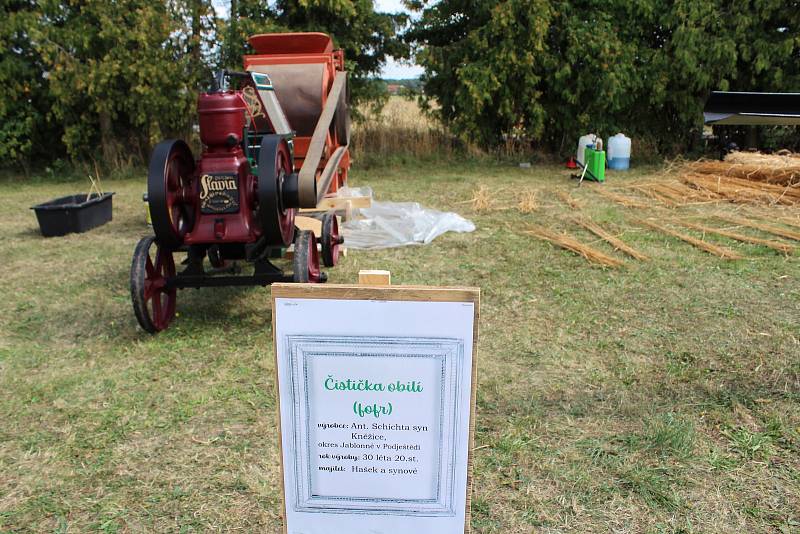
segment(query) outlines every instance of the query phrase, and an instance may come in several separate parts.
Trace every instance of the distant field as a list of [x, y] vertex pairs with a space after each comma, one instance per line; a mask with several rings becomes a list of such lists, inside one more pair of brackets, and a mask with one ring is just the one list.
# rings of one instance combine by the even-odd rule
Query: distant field
[[360, 157], [368, 163], [385, 163], [386, 159], [396, 160], [400, 158], [404, 161], [416, 158], [428, 160], [454, 155], [455, 139], [429, 117], [425, 115], [414, 100], [398, 96], [390, 96], [379, 114], [365, 108], [363, 119], [353, 122], [352, 144], [353, 152], [356, 158]]
[[[720, 212], [770, 220], [787, 229], [800, 222], [797, 210], [702, 204], [679, 208], [628, 209], [600, 195], [591, 183], [577, 190], [562, 167], [443, 162], [354, 168], [351, 185], [370, 185], [381, 200], [412, 200], [437, 209], [457, 211], [477, 223], [474, 234], [448, 234], [425, 246], [370, 252], [352, 251], [330, 275], [331, 283], [353, 282], [360, 268], [390, 269], [395, 284], [475, 285], [482, 288], [473, 521], [474, 533], [586, 532], [721, 533], [800, 531], [800, 257], [689, 230], [684, 233], [727, 247], [749, 259], [727, 261], [635, 222], [650, 217], [660, 223], [691, 216], [730, 229], [709, 215]], [[44, 240], [28, 206], [85, 186], [47, 181], [0, 181], [0, 229], [5, 267], [0, 282], [3, 310], [0, 331], [0, 532], [199, 532], [225, 530], [280, 532], [281, 520], [269, 290], [261, 288], [187, 290], [178, 293], [178, 317], [170, 330], [152, 337], [137, 329], [127, 289], [130, 261], [136, 240], [147, 233], [141, 199], [145, 180], [141, 177], [105, 181], [106, 189], [116, 191], [114, 222], [86, 234]], [[605, 269], [524, 233], [531, 225], [563, 231], [625, 263], [621, 268]], [[569, 220], [575, 215], [587, 216], [651, 259], [645, 262], [629, 258]], [[637, 180], [658, 180], [658, 167], [611, 174], [605, 190]], [[775, 238], [756, 230], [730, 228], [752, 236]]]

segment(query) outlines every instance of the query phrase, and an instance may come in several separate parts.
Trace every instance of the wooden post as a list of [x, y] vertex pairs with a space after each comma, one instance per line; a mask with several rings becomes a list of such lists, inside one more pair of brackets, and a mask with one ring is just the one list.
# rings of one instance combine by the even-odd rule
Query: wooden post
[[391, 285], [391, 275], [390, 271], [382, 270], [359, 270], [359, 284], [363, 285], [386, 286]]

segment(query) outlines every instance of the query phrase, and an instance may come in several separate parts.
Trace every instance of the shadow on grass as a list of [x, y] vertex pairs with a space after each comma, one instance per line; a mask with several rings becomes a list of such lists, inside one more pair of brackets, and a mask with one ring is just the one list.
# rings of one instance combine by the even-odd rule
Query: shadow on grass
[[30, 239], [48, 239], [42, 235], [38, 225], [32, 225], [21, 230], [15, 234], [15, 238]]
[[[130, 295], [130, 273], [127, 267], [83, 276], [80, 282], [73, 282], [59, 290], [58, 294], [40, 301], [18, 304], [9, 322], [9, 328], [19, 340], [38, 341], [58, 338], [69, 343], [84, 343], [90, 340], [96, 341], [113, 340], [116, 344], [146, 339], [149, 335], [140, 328], [135, 318]], [[258, 286], [179, 289], [176, 300], [177, 314], [167, 330], [177, 330], [192, 338], [214, 330], [227, 335], [242, 329], [270, 329], [272, 320], [269, 293]]]

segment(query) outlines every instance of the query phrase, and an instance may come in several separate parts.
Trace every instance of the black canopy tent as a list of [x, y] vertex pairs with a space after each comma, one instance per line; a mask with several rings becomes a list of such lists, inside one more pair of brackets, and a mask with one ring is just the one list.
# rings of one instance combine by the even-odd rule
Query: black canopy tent
[[800, 125], [800, 93], [769, 93], [747, 92], [732, 92], [714, 91], [708, 99], [704, 108], [704, 118], [705, 124], [714, 125]]

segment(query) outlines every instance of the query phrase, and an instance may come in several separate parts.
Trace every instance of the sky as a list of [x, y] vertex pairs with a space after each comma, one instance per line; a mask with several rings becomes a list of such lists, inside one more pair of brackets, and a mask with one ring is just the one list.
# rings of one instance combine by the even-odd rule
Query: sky
[[[381, 78], [400, 79], [415, 78], [420, 76], [423, 72], [422, 68], [416, 65], [402, 64], [390, 58], [382, 70], [381, 74]], [[402, 4], [402, 0], [374, 0], [375, 4], [377, 10], [383, 12], [407, 12], [406, 8]], [[219, 16], [228, 17], [229, 0], [211, 0]]]
[[[423, 72], [422, 68], [416, 65], [408, 65], [400, 64], [391, 57], [384, 67], [381, 74], [383, 78], [397, 79], [412, 78], [419, 77]], [[407, 10], [402, 4], [402, 0], [374, 0], [376, 9], [383, 12], [406, 12]]]

